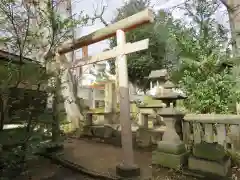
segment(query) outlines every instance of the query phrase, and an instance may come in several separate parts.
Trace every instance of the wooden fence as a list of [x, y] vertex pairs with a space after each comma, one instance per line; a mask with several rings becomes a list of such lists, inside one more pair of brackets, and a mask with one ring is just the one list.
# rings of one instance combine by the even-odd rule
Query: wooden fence
[[230, 115], [210, 114], [187, 114], [184, 118], [182, 126], [183, 132], [183, 140], [184, 142], [187, 146], [189, 149], [194, 144], [202, 142], [215, 143], [221, 144], [222, 145], [228, 150], [239, 151], [240, 149], [240, 115]]

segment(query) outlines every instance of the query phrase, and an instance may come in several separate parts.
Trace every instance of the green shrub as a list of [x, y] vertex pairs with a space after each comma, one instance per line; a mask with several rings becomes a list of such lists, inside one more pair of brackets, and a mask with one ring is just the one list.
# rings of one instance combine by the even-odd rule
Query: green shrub
[[184, 101], [184, 106], [190, 111], [196, 113], [222, 113], [220, 114], [229, 113], [236, 113], [236, 103], [239, 99], [240, 95], [239, 91], [236, 90], [236, 84], [237, 84], [236, 80], [232, 74], [231, 69], [228, 68], [222, 69], [217, 64], [217, 59], [213, 57], [208, 57], [207, 61], [200, 66], [189, 65], [183, 72], [182, 78], [179, 82], [181, 88], [183, 88], [188, 96], [188, 99]]

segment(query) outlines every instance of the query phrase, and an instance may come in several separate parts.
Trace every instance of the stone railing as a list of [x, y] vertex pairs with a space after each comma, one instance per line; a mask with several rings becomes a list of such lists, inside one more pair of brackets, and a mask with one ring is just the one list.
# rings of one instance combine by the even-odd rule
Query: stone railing
[[240, 149], [240, 115], [231, 115], [211, 114], [187, 114], [184, 118], [182, 126], [183, 136], [183, 140], [184, 142], [187, 146], [189, 148], [194, 144], [201, 143], [199, 142], [217, 143], [221, 145], [227, 150], [239, 151]]

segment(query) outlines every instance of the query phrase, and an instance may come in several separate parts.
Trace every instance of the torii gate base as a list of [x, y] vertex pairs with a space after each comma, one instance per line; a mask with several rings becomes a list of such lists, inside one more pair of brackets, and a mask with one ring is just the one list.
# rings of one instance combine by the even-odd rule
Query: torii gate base
[[116, 174], [121, 177], [128, 178], [135, 177], [139, 177], [140, 175], [140, 169], [137, 165], [135, 166], [127, 166], [122, 164], [118, 164], [120, 165], [117, 165], [116, 170]]

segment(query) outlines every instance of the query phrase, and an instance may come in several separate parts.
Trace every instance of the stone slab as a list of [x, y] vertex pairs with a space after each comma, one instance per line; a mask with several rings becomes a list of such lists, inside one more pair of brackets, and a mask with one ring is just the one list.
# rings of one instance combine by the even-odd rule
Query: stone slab
[[173, 143], [166, 141], [161, 141], [157, 143], [158, 145], [157, 151], [168, 153], [173, 154], [181, 154], [187, 151], [186, 150], [186, 149], [184, 144], [182, 143]]
[[214, 174], [218, 176], [226, 177], [227, 176], [229, 171], [231, 167], [231, 162], [230, 158], [227, 158], [223, 161], [221, 163], [213, 161], [205, 160], [191, 156], [190, 155], [188, 162], [188, 166], [190, 170], [192, 170], [201, 171], [201, 172]]
[[187, 165], [187, 161], [189, 154], [188, 152], [184, 152], [184, 153], [178, 155], [174, 154], [167, 153], [156, 151], [155, 150], [152, 154], [152, 164], [159, 165], [165, 167], [174, 169], [178, 170], [182, 168], [183, 166]]

